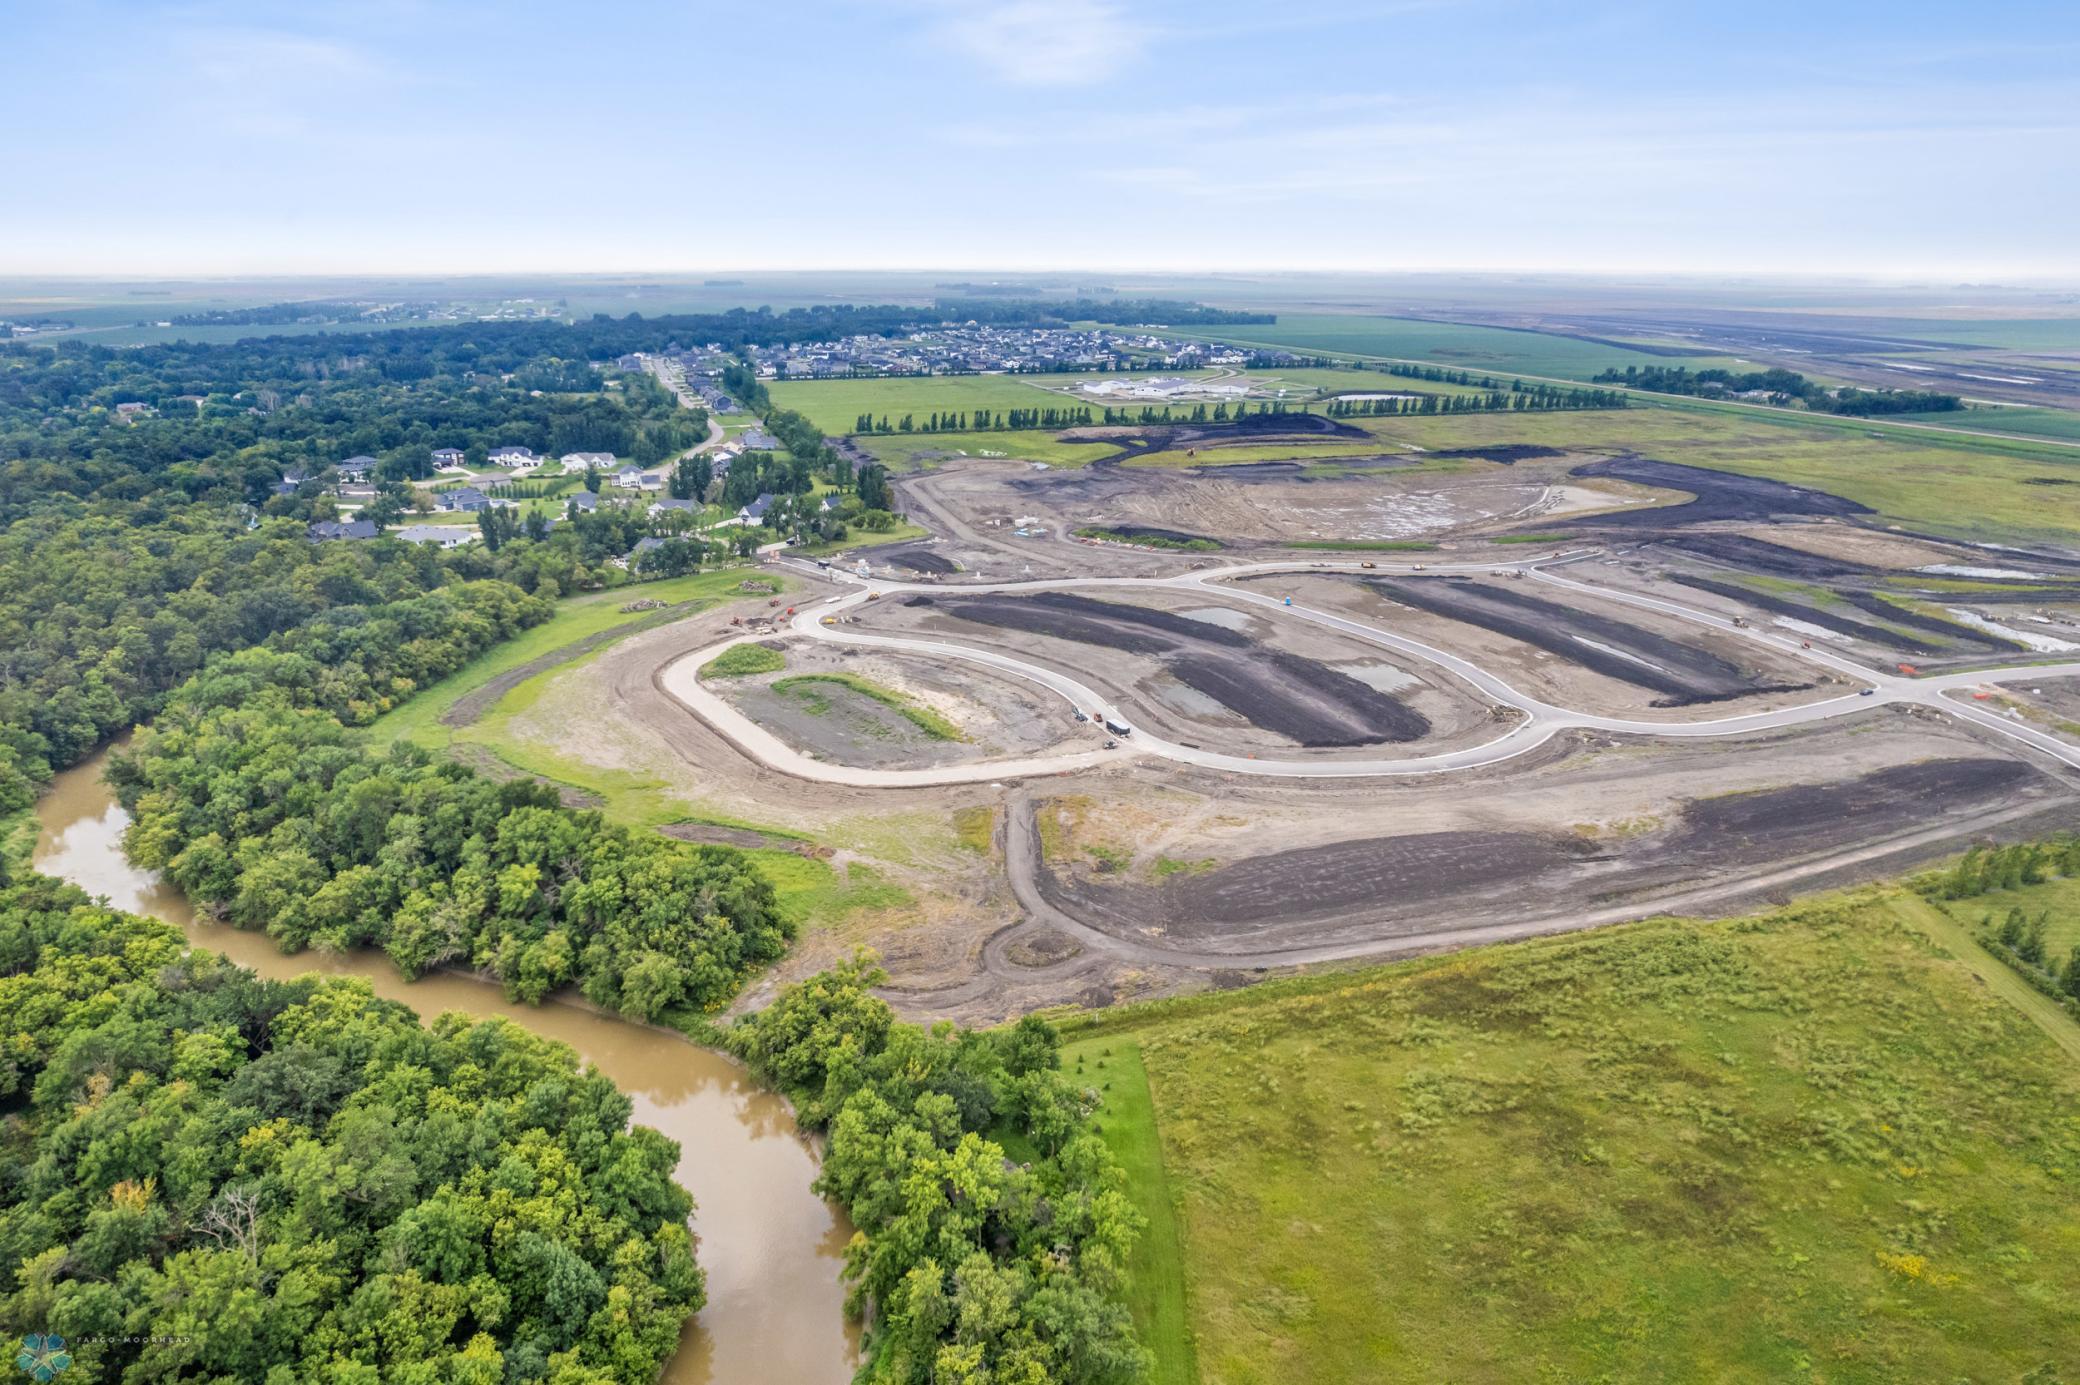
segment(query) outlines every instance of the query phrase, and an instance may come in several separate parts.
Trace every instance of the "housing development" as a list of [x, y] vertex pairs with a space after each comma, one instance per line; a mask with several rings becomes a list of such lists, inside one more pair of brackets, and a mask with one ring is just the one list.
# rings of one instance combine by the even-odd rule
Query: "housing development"
[[1343, 12], [1156, 0], [525, 12], [488, 27], [453, 7], [140, 4], [15, 15], [4, 134], [21, 213], [0, 223], [0, 1311], [22, 1379], [225, 1385], [1237, 1385], [1570, 1382], [2053, 1383], [2080, 1378], [2080, 176], [2075, 18], [2046, 9], [1649, 15], [1611, 5]]

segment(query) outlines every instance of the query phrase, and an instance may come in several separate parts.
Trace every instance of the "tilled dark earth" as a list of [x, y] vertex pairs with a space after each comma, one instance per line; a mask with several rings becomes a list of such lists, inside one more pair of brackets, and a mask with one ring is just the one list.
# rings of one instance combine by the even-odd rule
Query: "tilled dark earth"
[[1844, 517], [1871, 513], [1868, 507], [1836, 495], [1771, 480], [1630, 456], [1591, 463], [1573, 470], [1576, 476], [1609, 478], [1692, 494], [1696, 498], [1678, 505], [1609, 513], [1557, 521], [1571, 527], [1662, 529], [1721, 521], [1760, 521], [1773, 518], [1807, 516]]
[[[1842, 616], [1822, 608], [1751, 590], [1737, 585], [1681, 573], [1670, 573], [1668, 579], [1678, 584], [1731, 599], [1750, 606], [1818, 626], [1882, 648], [1919, 655], [1937, 654], [1940, 648], [1935, 643], [1914, 638], [1903, 633]], [[1955, 627], [1961, 635], [1965, 627]]]
[[944, 555], [925, 548], [902, 548], [880, 556], [881, 560], [891, 566], [918, 573], [949, 574], [957, 570], [956, 564]]
[[1717, 532], [1675, 535], [1662, 540], [1660, 546], [1677, 552], [1744, 570], [1783, 578], [1821, 580], [1848, 578], [1872, 574], [1877, 570], [1861, 564], [1823, 556], [1739, 534]]
[[1673, 707], [1710, 703], [1759, 692], [1795, 691], [1806, 685], [1766, 684], [1730, 662], [1703, 649], [1673, 640], [1638, 626], [1502, 588], [1459, 578], [1366, 578], [1367, 584], [1389, 599], [1423, 611], [1472, 624], [1544, 649], [1601, 675], [1664, 695], [1653, 705]]
[[1066, 593], [1042, 593], [1024, 596], [909, 597], [905, 605], [931, 607], [962, 620], [1157, 658], [1175, 679], [1211, 698], [1254, 725], [1310, 748], [1336, 748], [1418, 740], [1431, 732], [1429, 719], [1394, 697], [1321, 662], [1284, 651], [1266, 649], [1248, 635], [1173, 612], [1098, 600]]
[[1601, 902], [1705, 884], [1716, 876], [1846, 850], [1939, 823], [1944, 814], [1964, 815], [2055, 785], [2020, 761], [1987, 757], [1942, 759], [1878, 770], [1852, 779], [1688, 800], [1674, 824], [1632, 839], [1600, 844], [1572, 834], [1498, 830], [1437, 832], [1347, 841], [1271, 853], [1201, 872], [1174, 875], [1153, 884], [1119, 883], [1084, 867], [1042, 870], [1040, 888], [1060, 908], [1111, 933], [1186, 941], [1257, 940], [1276, 930], [1362, 923], [1370, 934], [1388, 937], [1419, 934], [1456, 921], [1524, 910], [1541, 897]]

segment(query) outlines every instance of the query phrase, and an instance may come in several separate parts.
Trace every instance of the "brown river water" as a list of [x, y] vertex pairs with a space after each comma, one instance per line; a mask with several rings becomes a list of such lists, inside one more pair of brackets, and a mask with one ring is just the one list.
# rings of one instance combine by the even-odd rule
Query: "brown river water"
[[634, 1122], [657, 1129], [681, 1146], [676, 1178], [697, 1200], [693, 1223], [707, 1280], [708, 1306], [687, 1328], [679, 1351], [660, 1378], [669, 1385], [730, 1385], [751, 1380], [798, 1385], [848, 1383], [858, 1360], [857, 1333], [844, 1316], [839, 1271], [852, 1228], [841, 1211], [810, 1192], [817, 1159], [784, 1100], [758, 1087], [735, 1061], [675, 1036], [567, 1005], [524, 1006], [506, 1001], [498, 986], [461, 976], [435, 975], [408, 984], [381, 954], [284, 956], [265, 935], [199, 920], [176, 889], [124, 859], [120, 837], [130, 818], [101, 782], [102, 754], [56, 777], [36, 808], [41, 831], [33, 859], [37, 870], [72, 882], [120, 909], [159, 918], [182, 928], [190, 940], [270, 978], [286, 978], [311, 972], [364, 977], [381, 997], [405, 1003], [425, 1016], [450, 1011], [505, 1018], [571, 1047], [632, 1097]]

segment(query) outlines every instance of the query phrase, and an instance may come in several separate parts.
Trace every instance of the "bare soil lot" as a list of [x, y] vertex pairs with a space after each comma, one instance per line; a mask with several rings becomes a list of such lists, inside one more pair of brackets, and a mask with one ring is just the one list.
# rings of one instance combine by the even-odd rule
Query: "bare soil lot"
[[1317, 660], [1262, 646], [1250, 634], [1175, 612], [1063, 593], [1038, 593], [1030, 595], [912, 596], [905, 605], [942, 612], [953, 620], [1048, 637], [1065, 643], [1119, 650], [1156, 659], [1175, 678], [1253, 725], [1308, 749], [1415, 742], [1431, 733], [1429, 720], [1400, 700]]
[[1651, 913], [1654, 899], [1710, 882], [1834, 855], [1982, 815], [2070, 801], [2057, 784], [2020, 760], [1967, 755], [1891, 764], [1853, 775], [1679, 799], [1662, 812], [1623, 821], [1600, 835], [1534, 827], [1522, 816], [1437, 830], [1356, 838], [1248, 855], [1205, 869], [1156, 877], [1074, 859], [1050, 863], [1037, 880], [1046, 898], [1067, 914], [1115, 935], [1234, 952], [1306, 945], [1333, 937], [1410, 938], [1475, 921], [1629, 903]]
[[[913, 768], [1090, 748], [1075, 741], [1075, 725], [1059, 698], [1038, 686], [976, 666], [956, 666], [928, 657], [895, 657], [794, 639], [785, 645], [788, 667], [768, 675], [707, 680], [707, 686], [796, 749], [831, 762], [870, 768]], [[858, 678], [931, 712], [957, 728], [965, 740], [935, 738], [896, 708], [837, 679]]]
[[907, 547], [875, 555], [881, 561], [893, 567], [916, 573], [950, 574], [958, 570], [956, 562], [944, 554], [922, 547]]
[[1574, 520], [1572, 525], [1630, 529], [1674, 527], [1724, 521], [1758, 521], [1777, 517], [1861, 515], [1871, 513], [1868, 507], [1842, 497], [1780, 482], [1626, 455], [1578, 467], [1574, 475], [1591, 478], [1608, 478], [1688, 493], [1694, 498], [1679, 504]]
[[1749, 572], [1794, 579], [1821, 580], [1855, 577], [1869, 574], [1874, 570], [1864, 565], [1737, 533], [1709, 531], [1669, 537], [1661, 541], [1661, 547], [1684, 555]]
[[1753, 669], [1694, 644], [1670, 638], [1628, 620], [1597, 614], [1508, 587], [1459, 578], [1374, 578], [1367, 584], [1397, 603], [1487, 629], [1567, 658], [1601, 675], [1661, 694], [1654, 706], [1680, 707], [1728, 700], [1755, 693], [1800, 691], [1810, 682], [1777, 682], [1758, 677]]

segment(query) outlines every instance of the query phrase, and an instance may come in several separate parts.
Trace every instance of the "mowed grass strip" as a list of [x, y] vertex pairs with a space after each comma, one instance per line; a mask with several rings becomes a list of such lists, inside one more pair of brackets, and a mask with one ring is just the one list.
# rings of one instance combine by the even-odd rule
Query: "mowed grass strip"
[[845, 673], [809, 673], [775, 680], [771, 687], [776, 694], [794, 691], [813, 692], [819, 685], [837, 685], [888, 707], [910, 722], [931, 739], [946, 741], [964, 741], [968, 738], [956, 725], [938, 713], [901, 693], [856, 675]]
[[[440, 720], [458, 700], [504, 674], [619, 626], [632, 629], [657, 619], [656, 610], [628, 611], [621, 609], [632, 602], [654, 600], [673, 605], [698, 602], [687, 615], [739, 595], [738, 586], [747, 574], [743, 569], [723, 570], [634, 585], [562, 599], [550, 619], [491, 649], [455, 673], [417, 693], [402, 706], [371, 723], [366, 734], [376, 746], [406, 738], [435, 749], [448, 744], [452, 733]], [[571, 652], [572, 659], [597, 653], [603, 645]]]
[[1199, 1379], [1188, 1308], [1178, 1207], [1164, 1169], [1153, 1101], [1138, 1046], [1126, 1039], [1100, 1039], [1065, 1045], [1062, 1056], [1064, 1069], [1078, 1083], [1099, 1092], [1101, 1103], [1098, 1120], [1104, 1140], [1127, 1175], [1137, 1208], [1147, 1225], [1130, 1256], [1130, 1306], [1140, 1338], [1156, 1358], [1147, 1385], [1191, 1385]]
[[[1137, 1045], [1152, 1095], [1149, 1114], [1180, 1215], [1190, 1327], [1203, 1380], [1231, 1385], [1299, 1380], [2015, 1380], [2047, 1361], [2071, 1365], [2080, 1335], [2080, 1075], [2047, 1036], [1899, 912], [1903, 895], [1873, 892], [1726, 922], [1660, 921], [1117, 1011], [1071, 1029], [1074, 1051]], [[1138, 1118], [1124, 1102], [1107, 1114], [1111, 1125]]]

